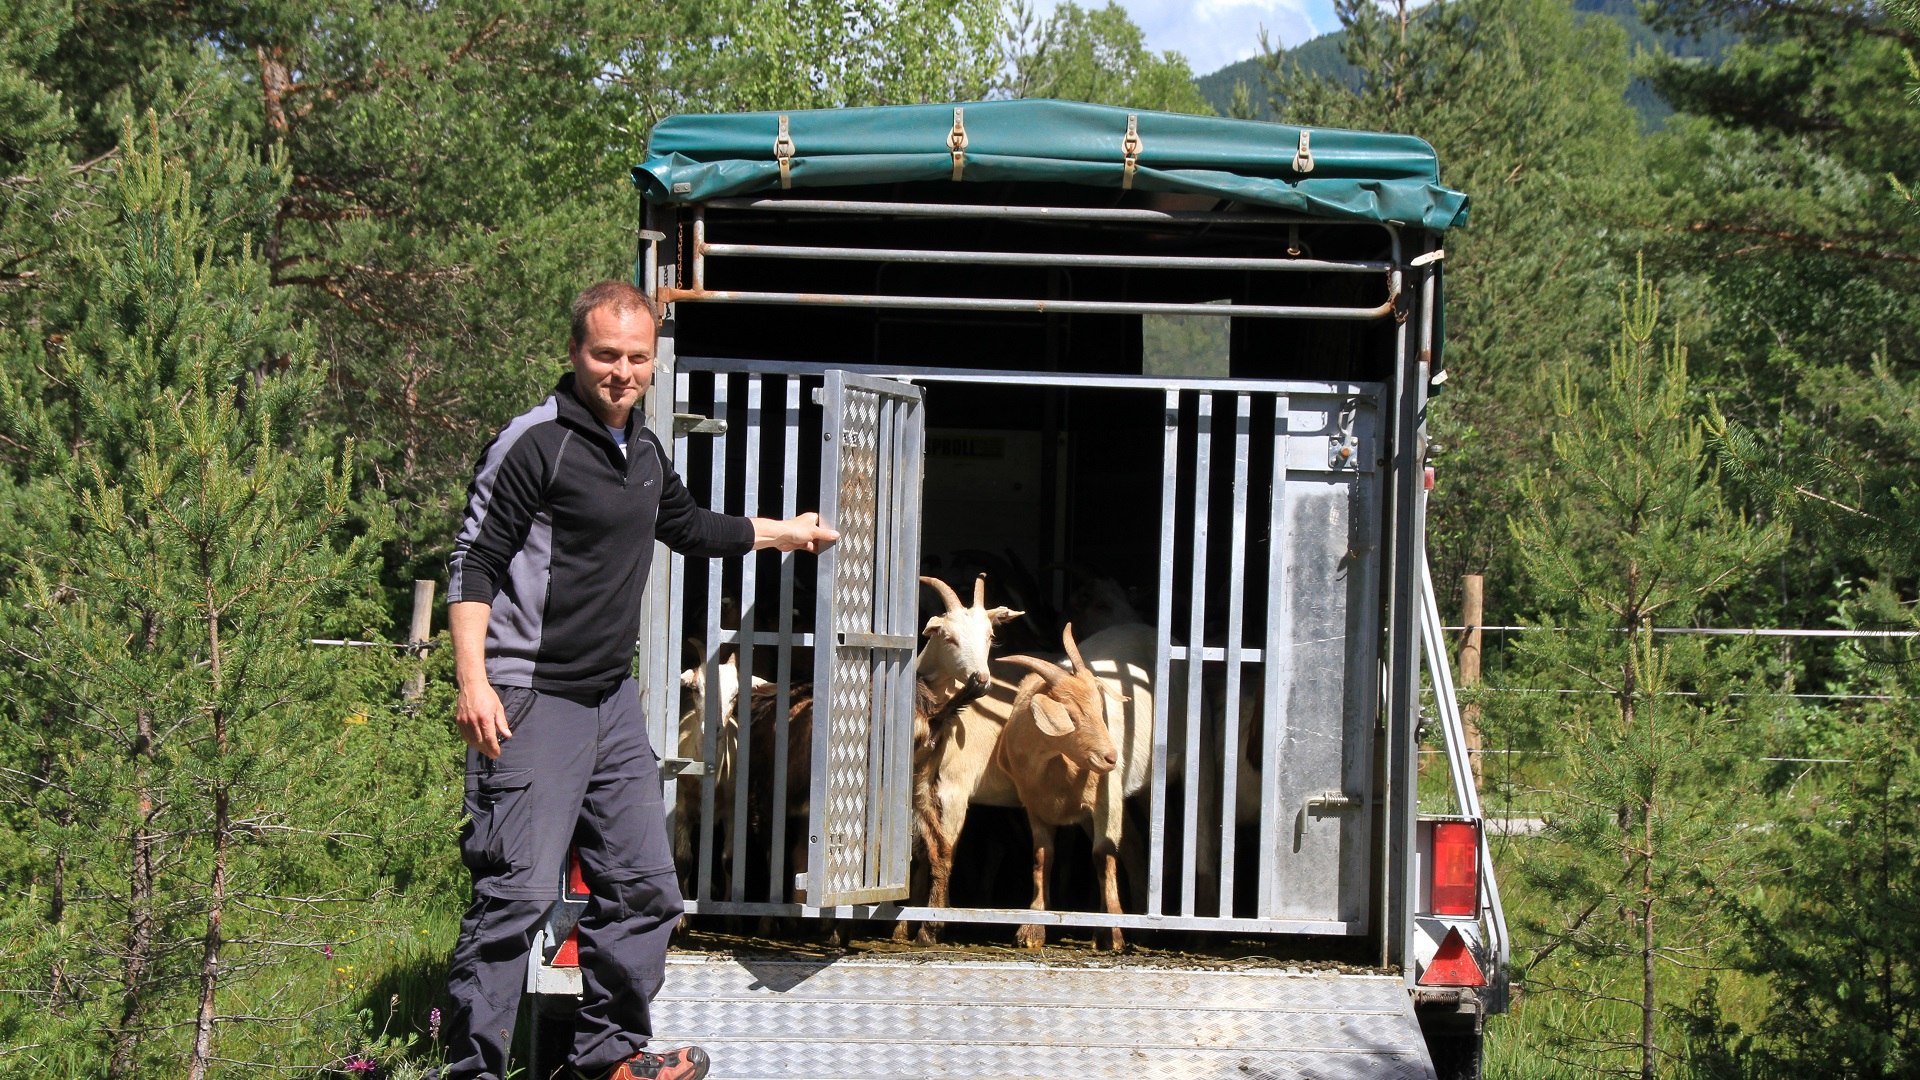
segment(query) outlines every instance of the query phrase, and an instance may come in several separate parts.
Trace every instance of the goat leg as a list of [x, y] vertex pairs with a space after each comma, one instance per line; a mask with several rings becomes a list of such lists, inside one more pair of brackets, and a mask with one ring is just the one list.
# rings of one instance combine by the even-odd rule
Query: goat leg
[[[1122, 914], [1117, 879], [1117, 856], [1113, 847], [1101, 844], [1101, 849], [1094, 854], [1106, 913], [1114, 915]], [[1119, 926], [1095, 931], [1094, 940], [1096, 949], [1105, 947], [1119, 952], [1124, 946], [1123, 935]]]
[[[937, 909], [949, 906], [952, 865], [958, 838], [965, 825], [969, 810], [967, 799], [944, 797], [937, 785], [932, 790], [932, 812], [923, 816], [928, 872], [927, 906]], [[945, 924], [934, 919], [921, 923], [915, 941], [922, 946], [938, 945]]]
[[[1030, 813], [1029, 820], [1033, 836], [1033, 865], [1034, 899], [1030, 907], [1036, 911], [1049, 910], [1048, 883], [1055, 846], [1055, 828], [1050, 824], [1044, 823]], [[1020, 947], [1031, 949], [1045, 946], [1046, 930], [1044, 924], [1022, 924], [1016, 932], [1016, 942]]]

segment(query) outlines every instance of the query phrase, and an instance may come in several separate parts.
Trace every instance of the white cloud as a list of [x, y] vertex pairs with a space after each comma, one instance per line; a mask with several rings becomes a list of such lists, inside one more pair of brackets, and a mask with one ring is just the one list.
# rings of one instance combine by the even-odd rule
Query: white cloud
[[[1258, 54], [1260, 30], [1264, 27], [1273, 45], [1291, 47], [1338, 27], [1330, 0], [1119, 0], [1133, 22], [1143, 29], [1147, 46], [1155, 52], [1176, 51], [1183, 55], [1196, 75], [1209, 74], [1224, 66]], [[1083, 8], [1104, 8], [1106, 0], [1077, 0]], [[1054, 4], [1042, 0], [1034, 5], [1042, 14]]]

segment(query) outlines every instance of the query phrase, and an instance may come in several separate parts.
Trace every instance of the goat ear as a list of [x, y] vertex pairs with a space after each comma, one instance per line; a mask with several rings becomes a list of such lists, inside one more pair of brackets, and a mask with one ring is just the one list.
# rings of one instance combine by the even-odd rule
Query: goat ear
[[1001, 625], [1024, 615], [1024, 611], [1015, 610], [1002, 606], [988, 610], [986, 614], [990, 621], [995, 625]]
[[1075, 726], [1065, 707], [1053, 699], [1042, 695], [1036, 695], [1030, 700], [1036, 725], [1044, 734], [1055, 737], [1062, 737], [1071, 733]]
[[680, 685], [689, 689], [695, 689], [703, 681], [700, 677], [701, 668], [691, 668], [681, 672], [679, 676]]
[[942, 620], [943, 616], [937, 615], [929, 618], [922, 631], [923, 636], [929, 635], [933, 633], [936, 627]]

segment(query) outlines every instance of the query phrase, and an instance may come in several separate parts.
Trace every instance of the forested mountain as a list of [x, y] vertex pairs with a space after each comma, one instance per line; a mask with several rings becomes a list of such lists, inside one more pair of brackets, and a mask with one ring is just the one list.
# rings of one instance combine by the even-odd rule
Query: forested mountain
[[[1704, 27], [1693, 33], [1655, 30], [1642, 19], [1637, 0], [1574, 0], [1573, 8], [1584, 15], [1611, 19], [1626, 31], [1629, 50], [1642, 53], [1664, 52], [1678, 59], [1711, 61], [1719, 58], [1738, 36], [1726, 28]], [[1277, 119], [1263, 104], [1263, 73], [1270, 68], [1267, 59], [1252, 57], [1195, 78], [1195, 84], [1209, 105], [1224, 115], [1233, 112], [1236, 85], [1243, 85], [1260, 111], [1256, 118]], [[1302, 72], [1355, 87], [1361, 72], [1341, 54], [1345, 30], [1338, 30], [1281, 51], [1283, 61], [1298, 66]], [[1644, 129], [1661, 126], [1674, 110], [1659, 96], [1648, 77], [1636, 74], [1627, 88], [1626, 98], [1639, 115]]]

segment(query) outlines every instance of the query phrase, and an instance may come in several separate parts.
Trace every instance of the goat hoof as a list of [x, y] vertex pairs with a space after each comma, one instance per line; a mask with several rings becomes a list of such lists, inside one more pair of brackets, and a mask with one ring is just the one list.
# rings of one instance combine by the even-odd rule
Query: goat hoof
[[1123, 932], [1118, 929], [1112, 929], [1109, 934], [1096, 931], [1094, 938], [1095, 948], [1119, 952], [1124, 950]]
[[896, 922], [891, 934], [891, 940], [897, 944], [907, 944], [912, 937], [907, 922]]
[[1027, 949], [1036, 949], [1041, 948], [1045, 945], [1046, 933], [1044, 926], [1033, 924], [1027, 924], [1019, 927], [1016, 933], [1016, 942], [1019, 947]]
[[923, 924], [920, 928], [914, 939], [915, 944], [922, 947], [932, 947], [941, 944], [941, 937], [939, 928], [930, 924]]

